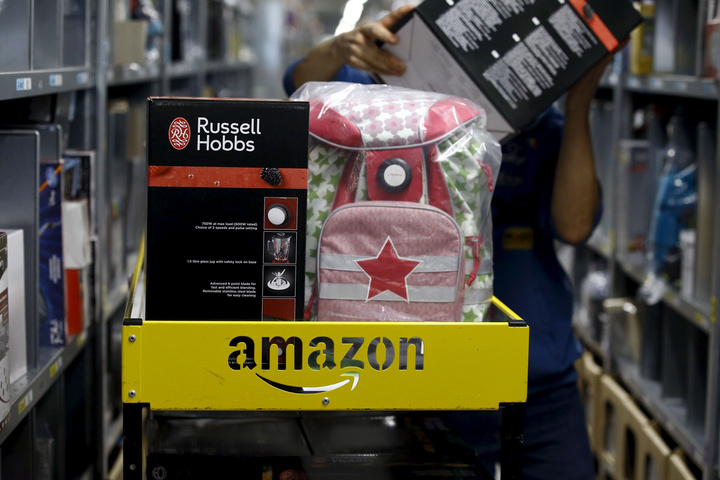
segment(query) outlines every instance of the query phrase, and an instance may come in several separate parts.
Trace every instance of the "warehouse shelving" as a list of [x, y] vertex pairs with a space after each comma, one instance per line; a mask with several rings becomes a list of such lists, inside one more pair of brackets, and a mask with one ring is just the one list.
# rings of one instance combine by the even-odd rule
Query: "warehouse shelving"
[[[139, 240], [130, 234], [116, 274], [110, 279], [109, 242], [118, 233], [110, 230], [107, 218], [116, 207], [105, 191], [119, 181], [108, 162], [114, 140], [108, 135], [113, 112], [108, 112], [120, 99], [139, 104], [149, 95], [170, 94], [172, 81], [196, 80], [184, 93], [188, 95], [214, 94], [221, 88], [251, 93], [255, 62], [242, 34], [245, 25], [252, 20], [252, 1], [211, 0], [216, 13], [226, 13], [231, 20], [215, 30], [219, 36], [226, 32], [234, 38], [233, 51], [219, 45], [220, 58], [206, 58], [208, 43], [206, 24], [214, 20], [205, 1], [195, 15], [184, 18], [195, 29], [199, 55], [192, 61], [174, 62], [162, 55], [149, 62], [119, 63], [113, 59], [113, 27], [118, 14], [130, 21], [130, 0], [108, 1], [73, 0], [62, 2], [35, 0], [0, 7], [0, 36], [4, 43], [9, 60], [0, 63], [0, 123], [5, 125], [61, 122], [64, 134], [62, 148], [95, 152], [94, 182], [97, 186], [97, 198], [92, 198], [98, 230], [93, 238], [95, 257], [93, 293], [94, 309], [84, 331], [70, 338], [64, 347], [37, 347], [34, 319], [28, 318], [28, 373], [11, 385], [11, 417], [0, 433], [0, 460], [3, 478], [108, 478], [119, 453], [122, 434], [122, 408], [120, 400], [120, 352], [117, 344], [128, 291], [129, 276], [135, 262]], [[164, 24], [158, 50], [169, 54], [174, 28], [172, 12], [182, 0], [157, 0], [153, 2]], [[140, 147], [119, 160], [119, 165], [140, 167], [145, 158]], [[0, 225], [7, 228], [7, 218], [0, 212]], [[136, 207], [142, 213], [142, 195]]]
[[[682, 18], [672, 14], [681, 2], [658, 0], [655, 4], [656, 11], [655, 58], [662, 54], [676, 60], [674, 67], [661, 66], [664, 71], [640, 72], [633, 65], [631, 48], [625, 50], [601, 84], [593, 114], [595, 139], [597, 168], [603, 186], [605, 205], [602, 225], [586, 247], [576, 248], [574, 278], [580, 293], [587, 270], [604, 272], [609, 284], [608, 299], [621, 299], [632, 313], [601, 312], [593, 328], [581, 315], [576, 322], [576, 331], [586, 347], [626, 389], [662, 432], [669, 444], [682, 450], [699, 479], [714, 480], [718, 478], [719, 437], [718, 430], [720, 335], [716, 311], [720, 285], [720, 258], [717, 253], [720, 242], [720, 211], [716, 192], [720, 184], [717, 172], [718, 155], [714, 148], [698, 148], [699, 124], [714, 145], [718, 133], [719, 95], [717, 79], [703, 77], [705, 18], [709, 2], [702, 0], [690, 2]], [[698, 205], [704, 201], [705, 214], [697, 223], [698, 238], [710, 238], [709, 244], [697, 245], [701, 252], [696, 259], [697, 267], [706, 269], [706, 274], [691, 296], [672, 284], [660, 295], [657, 304], [639, 293], [647, 283], [649, 269], [644, 253], [632, 252], [622, 237], [623, 221], [646, 222], [643, 216], [628, 220], [628, 212], [642, 209], [640, 205], [622, 203], [624, 175], [629, 175], [627, 160], [629, 150], [647, 140], [650, 162], [658, 161], [666, 140], [655, 131], [637, 129], [649, 125], [638, 121], [638, 112], [653, 104], [663, 130], [670, 115], [684, 110], [693, 135], [692, 142], [698, 165]], [[618, 479], [617, 471], [600, 459], [600, 470]], [[687, 40], [669, 46], [660, 36], [671, 38], [674, 34]], [[587, 307], [589, 301], [579, 293], [578, 303]], [[649, 176], [659, 166], [650, 164]], [[693, 51], [692, 58], [682, 58], [688, 51]], [[642, 184], [635, 183], [633, 188], [643, 188]], [[637, 331], [626, 330], [631, 324]], [[661, 23], [667, 30], [658, 30]]]

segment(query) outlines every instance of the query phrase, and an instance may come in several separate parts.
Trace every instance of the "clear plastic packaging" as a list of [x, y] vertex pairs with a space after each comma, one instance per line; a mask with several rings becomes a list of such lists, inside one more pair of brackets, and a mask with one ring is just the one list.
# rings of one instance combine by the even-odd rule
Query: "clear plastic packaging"
[[309, 177], [306, 276], [306, 317], [323, 321], [481, 321], [492, 299], [492, 227], [490, 205], [501, 159], [500, 145], [485, 129], [486, 118], [482, 108], [463, 98], [384, 85], [365, 85], [336, 82], [310, 82], [297, 91], [290, 99], [310, 102]]

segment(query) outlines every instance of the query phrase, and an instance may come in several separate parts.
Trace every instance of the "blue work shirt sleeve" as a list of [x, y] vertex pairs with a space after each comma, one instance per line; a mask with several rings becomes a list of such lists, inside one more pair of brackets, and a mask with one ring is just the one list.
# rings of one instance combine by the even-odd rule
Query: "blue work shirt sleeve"
[[[375, 83], [372, 76], [368, 72], [345, 65], [338, 71], [338, 72], [333, 80], [336, 81], [364, 84], [370, 84]], [[286, 70], [283, 79], [283, 86], [288, 96], [295, 92], [296, 88], [293, 79], [293, 73], [298, 64], [303, 59], [299, 59], [291, 64]]]

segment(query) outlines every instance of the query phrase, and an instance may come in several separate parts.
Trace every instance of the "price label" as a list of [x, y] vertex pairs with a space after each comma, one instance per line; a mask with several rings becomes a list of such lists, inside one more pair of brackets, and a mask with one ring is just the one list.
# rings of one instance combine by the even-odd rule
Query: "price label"
[[50, 366], [49, 373], [51, 378], [53, 378], [62, 367], [63, 365], [63, 360], [61, 356], [60, 358]]
[[32, 78], [26, 77], [24, 78], [17, 78], [16, 81], [16, 91], [28, 91], [32, 89]]
[[59, 87], [63, 85], [63, 78], [62, 74], [51, 74], [49, 77], [49, 85], [52, 87]]
[[33, 391], [29, 390], [25, 396], [18, 402], [18, 414], [20, 414], [21, 415], [32, 402], [33, 400]]
[[650, 85], [653, 89], [662, 90], [663, 90], [664, 86], [664, 82], [662, 79], [658, 78], [651, 78], [650, 81]]
[[89, 77], [89, 76], [88, 72], [82, 72], [78, 73], [76, 78], [77, 84], [81, 85], [84, 84], [88, 83]]

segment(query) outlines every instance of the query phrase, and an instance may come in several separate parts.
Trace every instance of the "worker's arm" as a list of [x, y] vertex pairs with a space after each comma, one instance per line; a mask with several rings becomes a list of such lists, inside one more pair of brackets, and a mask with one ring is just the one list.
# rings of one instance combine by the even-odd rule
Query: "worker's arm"
[[[586, 240], [592, 232], [597, 212], [600, 205], [600, 188], [596, 174], [591, 135], [589, 114], [591, 105], [600, 80], [613, 55], [624, 47], [626, 40], [619, 47], [590, 70], [568, 91], [565, 104], [565, 118], [562, 143], [560, 148], [552, 196], [551, 210], [554, 223], [558, 234], [565, 241], [572, 244], [579, 243]], [[597, 141], [606, 141], [609, 139], [597, 139]]]
[[378, 41], [396, 45], [399, 38], [389, 30], [397, 21], [412, 10], [413, 6], [404, 6], [392, 12], [380, 20], [362, 25], [353, 30], [336, 36], [315, 46], [295, 67], [292, 76], [294, 86], [298, 88], [308, 81], [330, 81], [334, 79], [340, 69], [345, 65], [380, 74], [389, 75], [402, 75], [405, 70], [405, 64], [386, 51], [377, 46]]

